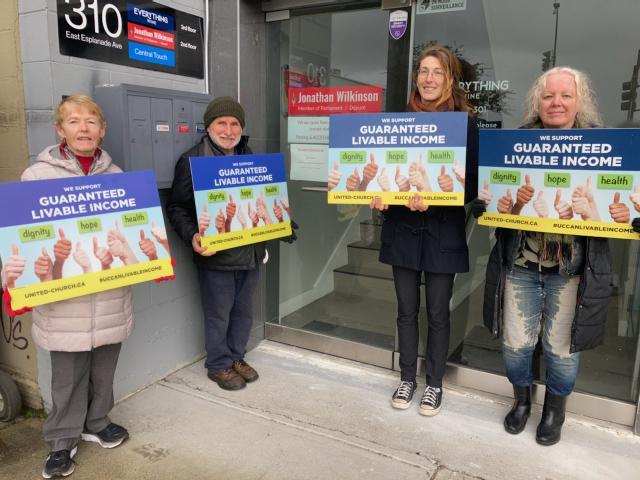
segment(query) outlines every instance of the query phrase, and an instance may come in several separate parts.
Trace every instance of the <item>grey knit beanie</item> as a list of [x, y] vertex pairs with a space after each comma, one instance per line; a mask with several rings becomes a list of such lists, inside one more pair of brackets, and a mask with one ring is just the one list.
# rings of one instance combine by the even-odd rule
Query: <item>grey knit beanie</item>
[[218, 97], [212, 100], [208, 105], [205, 111], [203, 118], [205, 126], [205, 130], [217, 117], [226, 116], [232, 116], [237, 118], [243, 130], [245, 126], [245, 113], [242, 107], [234, 98], [227, 96], [222, 97]]

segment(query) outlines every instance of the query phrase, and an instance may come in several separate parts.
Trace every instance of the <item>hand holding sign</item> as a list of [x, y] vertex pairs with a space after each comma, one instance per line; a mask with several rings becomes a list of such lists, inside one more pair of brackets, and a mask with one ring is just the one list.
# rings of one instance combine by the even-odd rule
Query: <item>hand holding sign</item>
[[157, 259], [157, 250], [155, 245], [151, 239], [147, 238], [143, 229], [140, 229], [140, 236], [139, 247], [142, 252], [147, 256], [150, 261]]
[[201, 245], [202, 238], [199, 232], [193, 235], [191, 245], [192, 243], [192, 249], [197, 253], [202, 256], [210, 256], [215, 254], [217, 252], [208, 250], [208, 248]]
[[53, 279], [53, 262], [46, 249], [44, 246], [41, 250], [41, 254], [36, 260], [34, 264], [34, 270], [35, 274], [40, 280], [42, 282], [48, 281]]
[[627, 205], [621, 202], [620, 201], [620, 192], [615, 192], [614, 196], [613, 201], [609, 206], [609, 211], [612, 219], [617, 223], [630, 223], [630, 211]]
[[94, 255], [98, 260], [101, 264], [102, 270], [109, 269], [113, 261], [113, 257], [109, 249], [105, 247], [99, 245], [97, 237], [93, 237], [93, 251]]
[[202, 212], [198, 220], [198, 229], [201, 236], [205, 235], [206, 230], [210, 227], [211, 217], [208, 212], [208, 208], [206, 203], [204, 203]]
[[374, 196], [371, 201], [369, 205], [371, 209], [375, 209], [380, 211], [384, 211], [388, 209], [388, 205], [383, 203], [382, 197], [378, 196]]
[[338, 161], [334, 161], [333, 169], [329, 172], [328, 179], [328, 189], [329, 191], [335, 188], [339, 183], [341, 179], [342, 174], [340, 171], [340, 167]]
[[438, 184], [441, 190], [445, 192], [452, 192], [454, 188], [453, 181], [452, 177], [446, 173], [446, 167], [442, 164], [440, 174], [437, 178]]
[[566, 201], [561, 198], [562, 194], [562, 190], [558, 189], [555, 196], [554, 203], [554, 208], [558, 214], [560, 219], [573, 219], [573, 210], [570, 204]]
[[6, 261], [3, 268], [3, 280], [6, 284], [6, 288], [14, 288], [16, 280], [23, 274], [26, 264], [26, 259], [24, 256], [20, 256], [18, 246], [12, 243], [11, 250], [11, 254]]
[[425, 204], [420, 194], [416, 193], [414, 196], [409, 199], [406, 205], [411, 211], [416, 212], [424, 212], [428, 210], [429, 206]]
[[83, 247], [81, 242], [79, 240], [76, 244], [76, 247], [73, 256], [74, 261], [80, 266], [84, 274], [91, 272], [92, 270], [91, 262], [89, 256]]
[[544, 192], [540, 191], [537, 197], [533, 203], [533, 207], [539, 217], [545, 218], [549, 216], [549, 209], [546, 201], [543, 197]]
[[497, 211], [502, 214], [511, 214], [514, 206], [511, 190], [507, 188], [506, 195], [502, 197], [498, 200], [497, 207]]

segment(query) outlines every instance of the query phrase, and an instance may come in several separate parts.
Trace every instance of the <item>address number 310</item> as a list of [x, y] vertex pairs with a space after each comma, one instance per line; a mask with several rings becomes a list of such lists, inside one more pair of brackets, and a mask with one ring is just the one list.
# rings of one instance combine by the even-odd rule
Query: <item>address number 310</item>
[[[76, 15], [65, 14], [65, 20], [70, 27], [76, 30], [85, 30], [89, 23], [87, 15], [88, 14], [93, 16], [93, 25], [94, 33], [100, 33], [102, 29], [110, 38], [118, 38], [122, 32], [122, 17], [118, 8], [114, 5], [110, 3], [105, 3], [101, 6], [97, 0], [87, 3], [83, 0], [65, 0], [66, 4], [79, 3], [78, 7], [71, 9]], [[113, 21], [110, 27], [108, 17], [110, 10], [115, 17], [117, 28], [113, 31]]]

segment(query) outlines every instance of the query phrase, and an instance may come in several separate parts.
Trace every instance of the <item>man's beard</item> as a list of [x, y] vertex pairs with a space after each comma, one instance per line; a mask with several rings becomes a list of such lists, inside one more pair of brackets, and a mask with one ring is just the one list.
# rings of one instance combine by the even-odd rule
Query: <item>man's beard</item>
[[224, 147], [223, 144], [223, 140], [224, 138], [227, 142], [232, 139], [230, 139], [226, 138], [221, 135], [216, 135], [212, 134], [211, 136], [214, 143], [219, 146], [226, 149], [235, 149], [235, 148], [239, 143], [241, 139], [241, 135], [238, 135], [233, 144], [229, 147]]

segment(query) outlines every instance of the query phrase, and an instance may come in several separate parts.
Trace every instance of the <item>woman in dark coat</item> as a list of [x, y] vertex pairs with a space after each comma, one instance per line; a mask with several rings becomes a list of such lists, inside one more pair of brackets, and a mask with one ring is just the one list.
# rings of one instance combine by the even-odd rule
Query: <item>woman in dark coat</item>
[[[524, 430], [531, 408], [531, 387], [534, 379], [532, 358], [542, 324], [542, 341], [546, 370], [546, 389], [542, 418], [537, 428], [536, 441], [542, 445], [553, 445], [559, 441], [564, 420], [566, 399], [574, 389], [579, 363], [579, 352], [603, 343], [609, 297], [612, 290], [611, 260], [607, 239], [503, 229], [496, 229], [496, 245], [492, 250], [487, 268], [484, 302], [484, 322], [495, 336], [502, 336], [502, 350], [508, 378], [513, 386], [515, 403], [503, 422], [506, 431], [516, 435]], [[589, 81], [585, 74], [572, 68], [557, 67], [543, 73], [534, 83], [527, 97], [526, 128], [591, 128], [601, 124]], [[591, 213], [586, 194], [584, 201], [575, 191], [571, 203], [557, 199], [553, 206], [559, 218], [570, 219], [580, 215], [585, 220]], [[527, 184], [518, 189], [515, 201], [506, 196], [498, 200], [498, 212], [518, 214], [534, 197], [534, 188]], [[492, 197], [484, 189], [473, 205], [474, 216], [480, 216]]]
[[[392, 397], [392, 406], [401, 409], [408, 408], [417, 386], [416, 377], [419, 336], [420, 285], [424, 274], [428, 323], [426, 358], [426, 387], [420, 403], [420, 413], [427, 416], [436, 415], [440, 410], [442, 398], [442, 380], [445, 369], [450, 337], [449, 309], [455, 274], [469, 271], [468, 249], [465, 234], [465, 211], [463, 206], [426, 206], [420, 197], [417, 193], [405, 206], [383, 206], [380, 196], [374, 199], [370, 206], [383, 211], [383, 223], [381, 237], [380, 262], [392, 265], [398, 308], [397, 324], [400, 356], [401, 380]], [[414, 75], [414, 86], [407, 109], [411, 112], [442, 112], [459, 111], [466, 112], [471, 116], [472, 110], [459, 83], [461, 79], [461, 65], [456, 56], [446, 47], [435, 45], [423, 50], [417, 60]], [[477, 124], [469, 117], [467, 138], [466, 170], [455, 172], [458, 180], [465, 183], [465, 199], [474, 199], [477, 191]], [[409, 180], [414, 185], [418, 183], [410, 171]]]

